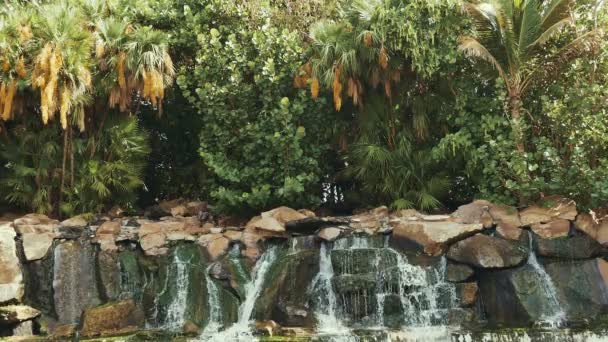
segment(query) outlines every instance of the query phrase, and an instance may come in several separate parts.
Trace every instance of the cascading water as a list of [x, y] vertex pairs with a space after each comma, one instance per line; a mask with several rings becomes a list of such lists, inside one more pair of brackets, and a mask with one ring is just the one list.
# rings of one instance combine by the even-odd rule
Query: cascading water
[[551, 327], [556, 328], [564, 325], [566, 321], [566, 314], [559, 302], [556, 288], [552, 280], [545, 270], [543, 266], [539, 264], [533, 246], [533, 239], [530, 232], [528, 236], [529, 242], [529, 254], [527, 263], [531, 266], [535, 273], [543, 296], [545, 300], [544, 307], [542, 308], [543, 314], [539, 323], [541, 325], [548, 325]]
[[[457, 306], [455, 286], [444, 280], [446, 261], [443, 257], [436, 267], [424, 267], [412, 265], [404, 255], [389, 247], [387, 240], [360, 236], [351, 236], [336, 241], [332, 250], [326, 243], [321, 246], [319, 261], [319, 272], [312, 282], [309, 290], [317, 299], [315, 303], [316, 330], [319, 335], [331, 335], [330, 341], [360, 341], [351, 328], [357, 328], [358, 333], [363, 330], [381, 332], [389, 328], [410, 331], [409, 337], [403, 341], [440, 341], [448, 335], [447, 330], [438, 328], [447, 324], [447, 319], [450, 309]], [[432, 327], [433, 333], [429, 334], [428, 327]]]
[[[255, 303], [263, 288], [265, 278], [272, 265], [277, 257], [278, 251], [278, 247], [272, 246], [264, 253], [256, 265], [253, 272], [253, 277], [249, 283], [245, 285], [245, 299], [239, 308], [238, 320], [228, 329], [214, 334], [210, 336], [204, 333], [198, 339], [202, 341], [216, 342], [237, 341], [247, 342], [256, 340], [250, 328], [251, 318], [254, 308]], [[212, 289], [213, 292], [218, 289]]]
[[222, 315], [220, 297], [220, 290], [217, 284], [214, 283], [209, 274], [210, 270], [213, 266], [213, 264], [206, 269], [205, 274], [206, 287], [208, 295], [209, 314], [209, 318], [206, 326], [202, 334], [206, 336], [211, 336], [211, 334], [217, 333], [220, 329], [222, 325]]
[[184, 317], [187, 306], [187, 300], [190, 280], [189, 279], [188, 272], [190, 264], [190, 260], [183, 260], [180, 251], [176, 250], [174, 253], [172, 262], [166, 280], [163, 292], [158, 296], [162, 296], [169, 288], [169, 280], [174, 281], [175, 287], [175, 293], [172, 297], [172, 299], [166, 310], [166, 314], [163, 320], [162, 327], [169, 330], [176, 331], [181, 329], [185, 321]]
[[331, 250], [324, 242], [320, 247], [319, 264], [319, 272], [313, 280], [308, 291], [316, 295], [318, 301], [316, 309], [314, 312], [317, 323], [317, 332], [322, 335], [335, 335], [332, 340], [338, 342], [338, 337], [342, 341], [357, 340], [351, 333], [349, 328], [345, 326], [337, 316], [338, 307], [336, 294], [333, 288], [331, 281], [334, 275], [330, 254]]

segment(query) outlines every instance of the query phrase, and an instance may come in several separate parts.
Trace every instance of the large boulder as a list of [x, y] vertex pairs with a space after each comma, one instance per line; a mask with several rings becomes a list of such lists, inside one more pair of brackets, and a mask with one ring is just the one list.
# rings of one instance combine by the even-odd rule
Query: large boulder
[[451, 219], [456, 222], [469, 224], [472, 223], [481, 223], [486, 229], [495, 224], [499, 226], [516, 227], [522, 226], [517, 209], [509, 206], [494, 204], [485, 200], [476, 200], [471, 203], [461, 206], [451, 215]]
[[447, 281], [452, 282], [463, 282], [468, 280], [474, 275], [474, 270], [470, 266], [462, 264], [458, 264], [450, 262], [446, 267], [446, 272], [445, 276]]
[[484, 200], [477, 200], [472, 203], [460, 206], [455, 212], [451, 214], [452, 219], [456, 222], [468, 224], [475, 223], [480, 223], [486, 228], [490, 228], [493, 224], [493, 219], [489, 212], [492, 205], [492, 203], [488, 201]]
[[538, 271], [531, 265], [527, 264], [521, 267], [503, 270], [478, 272], [478, 282], [482, 305], [487, 319], [491, 325], [500, 326], [525, 327], [545, 318], [551, 310], [551, 303], [546, 294], [545, 284], [546, 280], [539, 276]]
[[42, 259], [48, 252], [52, 244], [54, 239], [58, 234], [60, 226], [59, 221], [50, 219], [46, 216], [41, 214], [29, 214], [14, 221], [14, 226], [17, 233], [21, 235], [23, 243], [24, 253], [27, 261], [32, 261]]
[[523, 226], [530, 226], [539, 223], [546, 223], [556, 219], [575, 220], [577, 213], [576, 202], [559, 196], [550, 196], [545, 198], [538, 204], [529, 207], [520, 212], [520, 216]]
[[165, 255], [168, 251], [168, 247], [167, 243], [170, 241], [178, 241], [183, 240], [192, 241], [196, 240], [196, 236], [200, 234], [204, 234], [208, 232], [209, 228], [200, 226], [200, 221], [195, 217], [181, 218], [183, 217], [167, 217], [159, 221], [143, 221], [138, 230], [139, 242], [146, 255], [154, 256]]
[[582, 231], [603, 245], [608, 245], [608, 216], [602, 216], [598, 215], [594, 212], [589, 213], [581, 213], [576, 217], [575, 226], [578, 230]]
[[474, 234], [483, 230], [483, 226], [481, 223], [465, 224], [447, 221], [413, 221], [405, 219], [393, 223], [393, 234], [391, 240], [391, 244], [398, 249], [408, 249], [413, 248], [418, 249], [422, 249], [426, 254], [436, 256], [442, 254], [450, 243]]
[[246, 227], [278, 233], [286, 232], [286, 224], [289, 222], [302, 220], [308, 217], [304, 214], [293, 209], [283, 206], [263, 213], [259, 216], [254, 217], [247, 223]]
[[144, 313], [136, 305], [133, 300], [126, 300], [124, 301], [114, 302], [86, 310], [83, 316], [83, 323], [80, 335], [85, 337], [118, 335], [135, 331], [143, 328], [145, 324], [145, 320]]
[[451, 246], [448, 251], [447, 256], [451, 260], [480, 268], [501, 268], [517, 266], [527, 259], [528, 250], [520, 244], [511, 242], [495, 237], [488, 236], [483, 234], [478, 234], [458, 242]]
[[29, 306], [23, 305], [10, 305], [8, 306], [0, 307], [0, 325], [11, 325], [25, 321], [34, 319], [42, 313], [40, 311]]
[[568, 236], [570, 229], [570, 221], [563, 219], [558, 219], [543, 223], [536, 223], [531, 226], [532, 231], [542, 238], [547, 239], [557, 238], [564, 237]]
[[603, 247], [596, 241], [587, 235], [582, 234], [569, 237], [563, 237], [548, 239], [535, 237], [537, 249], [537, 253], [539, 256], [555, 258], [570, 259], [585, 259], [595, 257], [601, 255], [603, 252]]
[[253, 316], [257, 320], [273, 320], [284, 326], [295, 326], [311, 328], [314, 326], [314, 315], [308, 303], [311, 298], [307, 284], [311, 284], [319, 271], [318, 250], [312, 249], [304, 249], [294, 252], [282, 253], [273, 264], [268, 272], [269, 276], [267, 283], [272, 285], [264, 287], [256, 303]]
[[568, 319], [572, 321], [579, 321], [588, 320], [596, 318], [599, 314], [604, 313], [608, 310], [608, 262], [602, 259], [598, 258], [594, 259], [575, 261], [564, 261], [552, 263], [545, 266], [546, 272], [550, 275], [557, 290], [562, 307], [566, 312]]
[[197, 239], [197, 243], [206, 249], [207, 254], [211, 260], [216, 260], [227, 252], [230, 245], [230, 240], [224, 236], [220, 232], [215, 234], [209, 234], [203, 235]]
[[11, 223], [0, 224], [0, 304], [13, 301], [19, 301], [23, 294], [23, 277], [20, 266], [19, 260], [17, 256], [17, 250], [15, 242], [16, 233], [14, 231]]

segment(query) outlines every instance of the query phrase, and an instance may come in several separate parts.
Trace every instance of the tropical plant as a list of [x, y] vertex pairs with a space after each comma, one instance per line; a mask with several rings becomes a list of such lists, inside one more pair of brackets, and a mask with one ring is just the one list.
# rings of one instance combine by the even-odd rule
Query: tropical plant
[[[211, 195], [219, 210], [244, 215], [279, 205], [298, 207], [319, 205], [323, 183], [324, 176], [333, 174], [327, 171], [328, 165], [322, 163], [328, 153], [333, 124], [327, 113], [329, 108], [326, 99], [315, 101], [306, 96], [305, 92], [292, 87], [293, 72], [303, 57], [303, 42], [296, 31], [282, 30], [273, 25], [269, 12], [262, 6], [254, 16], [247, 7], [227, 2], [218, 2], [215, 7], [207, 7], [191, 24], [198, 30], [198, 50], [193, 67], [182, 67], [177, 80], [185, 97], [195, 106], [204, 123], [200, 137], [200, 154], [211, 175]], [[206, 17], [215, 18], [221, 25], [199, 20]]]
[[533, 86], [554, 79], [562, 68], [566, 67], [573, 59], [593, 51], [593, 46], [599, 42], [599, 33], [595, 30], [584, 33], [566, 42], [557, 51], [548, 53], [544, 47], [553, 37], [557, 36], [566, 25], [572, 23], [575, 0], [492, 0], [465, 4], [465, 9], [472, 21], [474, 30], [473, 35], [464, 35], [460, 37], [459, 48], [469, 56], [488, 62], [493, 66], [504, 83], [508, 95], [507, 104], [512, 122], [517, 150], [522, 154], [526, 150], [522, 124], [523, 106], [522, 99]]
[[[15, 116], [16, 112], [39, 115], [44, 126], [58, 117], [63, 133], [63, 152], [60, 157], [60, 189], [57, 198], [53, 199], [55, 208], [69, 204], [63, 202], [63, 195], [72, 192], [79, 181], [74, 162], [74, 153], [77, 148], [75, 140], [87, 139], [86, 147], [91, 158], [96, 155], [100, 143], [108, 133], [104, 126], [107, 118], [115, 112], [129, 112], [133, 103], [138, 106], [150, 104], [161, 112], [165, 89], [172, 84], [174, 73], [173, 62], [168, 52], [167, 35], [151, 28], [134, 24], [125, 13], [128, 4], [121, 0], [106, 1], [70, 1], [62, 0], [27, 3], [10, 0], [0, 12], [0, 50], [2, 57], [0, 76], [0, 121], [15, 121], [3, 126], [6, 130], [25, 122], [27, 118]], [[73, 133], [72, 126], [78, 126], [80, 133]], [[71, 189], [65, 191], [66, 179]]]
[[[320, 89], [329, 89], [332, 94], [335, 110], [352, 121], [352, 125], [340, 133], [340, 142], [345, 164], [344, 176], [355, 180], [364, 196], [356, 196], [367, 200], [362, 204], [392, 203], [394, 207], [415, 207], [426, 210], [435, 209], [441, 206], [440, 200], [448, 193], [449, 181], [445, 173], [433, 172], [438, 162], [430, 157], [429, 150], [436, 138], [445, 132], [430, 129], [442, 121], [438, 115], [450, 100], [451, 95], [443, 91], [443, 82], [431, 75], [439, 72], [442, 65], [450, 63], [450, 43], [456, 45], [456, 35], [449, 35], [445, 23], [451, 22], [456, 3], [451, 0], [436, 6], [423, 1], [363, 1], [357, 0], [342, 3], [337, 21], [321, 21], [311, 27], [309, 58], [296, 74], [294, 85], [299, 88], [309, 87], [313, 100], [320, 95]], [[421, 37], [411, 32], [426, 32], [428, 41], [421, 43]], [[431, 66], [420, 59], [423, 55], [436, 64]], [[440, 50], [448, 52], [445, 56], [438, 58]], [[438, 39], [445, 32], [443, 40]]]
[[[0, 188], [5, 200], [14, 205], [46, 214], [55, 213], [59, 209], [64, 216], [87, 212], [96, 213], [117, 204], [131, 209], [135, 202], [135, 190], [143, 185], [142, 173], [149, 150], [147, 138], [147, 134], [139, 129], [136, 118], [112, 119], [108, 125], [109, 129], [98, 143], [96, 155], [90, 156], [88, 145], [93, 141], [85, 138], [75, 137], [73, 141], [75, 167], [72, 171], [74, 185], [68, 188], [62, 187], [61, 130], [55, 125], [40, 127], [39, 123], [30, 118], [26, 125], [20, 125], [9, 131], [11, 144], [3, 144], [0, 155], [5, 162], [0, 180]], [[55, 205], [62, 196], [66, 200], [61, 202], [61, 207], [56, 209]]]

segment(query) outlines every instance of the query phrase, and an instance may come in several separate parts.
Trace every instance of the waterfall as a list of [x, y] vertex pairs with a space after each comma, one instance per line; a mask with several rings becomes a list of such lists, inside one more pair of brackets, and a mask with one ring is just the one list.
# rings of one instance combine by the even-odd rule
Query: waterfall
[[218, 332], [209, 337], [205, 332], [199, 337], [200, 341], [218, 342], [237, 341], [247, 342], [256, 340], [250, 328], [250, 322], [255, 303], [263, 288], [264, 283], [267, 274], [277, 257], [278, 251], [278, 247], [272, 246], [264, 253], [256, 265], [253, 271], [253, 277], [245, 286], [245, 299], [239, 308], [238, 321], [225, 331]]
[[213, 267], [213, 263], [205, 270], [205, 275], [206, 287], [208, 295], [209, 315], [208, 322], [203, 332], [203, 335], [208, 335], [216, 333], [219, 331], [222, 325], [222, 315], [220, 297], [220, 290], [217, 284], [216, 285], [209, 274], [210, 270]]
[[[445, 280], [446, 258], [441, 258], [433, 267], [424, 267], [411, 264], [406, 256], [389, 247], [386, 238], [378, 239], [357, 235], [337, 240], [331, 250], [326, 245], [322, 245], [320, 253], [320, 270], [313, 282], [313, 289], [319, 300], [315, 313], [318, 321], [317, 331], [322, 333], [327, 331], [335, 333], [338, 331], [349, 332], [348, 326], [366, 329], [377, 329], [384, 330], [388, 327], [394, 329], [433, 327], [447, 324], [450, 310], [457, 307], [456, 287]], [[336, 278], [347, 290], [332, 287], [332, 279]], [[350, 284], [360, 284], [352, 288]]]
[[[314, 312], [317, 323], [317, 332], [321, 334], [338, 335], [345, 341], [349, 341], [349, 338], [354, 338], [349, 329], [340, 320], [337, 315], [338, 306], [336, 294], [331, 283], [334, 273], [330, 255], [331, 249], [327, 247], [327, 243], [322, 243], [320, 250], [319, 261], [319, 272], [313, 280], [309, 289], [309, 292], [317, 295], [319, 302]], [[334, 340], [339, 337], [333, 337]]]
[[544, 312], [549, 312], [549, 314], [542, 314], [540, 324], [547, 324], [551, 327], [556, 328], [562, 326], [566, 321], [566, 314], [560, 304], [558, 299], [557, 290], [552, 280], [545, 270], [543, 266], [539, 264], [533, 247], [533, 239], [530, 233], [528, 234], [529, 244], [529, 250], [528, 263], [533, 269], [538, 278], [538, 282], [543, 296], [546, 300], [546, 306]]
[[190, 260], [182, 260], [178, 249], [176, 249], [173, 256], [173, 260], [170, 266], [170, 272], [168, 272], [163, 292], [160, 293], [159, 297], [163, 295], [169, 288], [170, 276], [175, 285], [175, 293], [167, 309], [162, 327], [171, 330], [181, 330], [184, 323], [184, 319], [187, 306], [187, 300], [189, 288], [189, 272]]

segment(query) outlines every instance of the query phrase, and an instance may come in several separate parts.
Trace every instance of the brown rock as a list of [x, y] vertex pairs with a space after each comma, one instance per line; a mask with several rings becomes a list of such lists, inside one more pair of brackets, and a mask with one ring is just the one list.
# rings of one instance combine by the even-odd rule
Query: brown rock
[[187, 223], [183, 220], [171, 218], [168, 219], [163, 221], [147, 223], [142, 224], [139, 230], [139, 236], [142, 237], [149, 234], [153, 234], [163, 232], [161, 233], [166, 233], [176, 231], [183, 231]]
[[249, 221], [246, 226], [248, 228], [253, 228], [273, 232], [285, 232], [285, 226], [279, 222], [279, 221], [272, 217], [266, 217], [256, 216]]
[[187, 213], [187, 209], [185, 205], [177, 205], [179, 206], [172, 207], [170, 210], [171, 215], [175, 217], [182, 217], [186, 215]]
[[442, 254], [448, 244], [480, 231], [484, 228], [480, 223], [472, 224], [464, 224], [446, 221], [433, 221], [429, 222], [423, 221], [400, 221], [394, 228], [391, 242], [395, 242], [399, 248], [403, 241], [406, 247], [408, 241], [413, 242], [421, 246], [426, 254], [436, 256]]
[[240, 241], [243, 235], [243, 232], [231, 230], [226, 230], [228, 231], [224, 232], [224, 236], [230, 240], [231, 241]]
[[79, 215], [65, 220], [60, 223], [61, 228], [62, 227], [86, 227], [88, 223], [86, 219], [83, 217]]
[[476, 282], [471, 282], [469, 283], [459, 284], [459, 296], [461, 303], [462, 307], [469, 307], [474, 305], [476, 301], [478, 292], [478, 286]]
[[299, 213], [307, 217], [316, 217], [316, 215], [313, 211], [306, 209], [299, 209], [298, 212]]
[[571, 200], [557, 196], [550, 196], [543, 199], [539, 205], [534, 205], [527, 208], [520, 212], [520, 218], [523, 226], [530, 226], [537, 223], [546, 223], [554, 219], [576, 220], [575, 219], [577, 215], [576, 203], [572, 200]]
[[481, 218], [483, 214], [489, 212], [490, 207], [493, 206], [491, 202], [484, 200], [476, 200], [471, 203], [464, 205], [460, 206], [455, 212], [451, 214], [452, 220], [456, 222], [468, 224], [477, 223], [482, 223]]
[[165, 255], [169, 249], [165, 248], [166, 242], [166, 234], [159, 232], [151, 234], [148, 234], [140, 238], [140, 244], [146, 255]]
[[206, 249], [208, 254], [213, 261], [218, 259], [221, 256], [228, 252], [229, 247], [230, 243], [230, 240], [222, 236], [219, 238], [211, 241], [206, 245]]
[[168, 232], [166, 235], [167, 240], [170, 241], [179, 241], [183, 240], [188, 241], [194, 241], [196, 240], [195, 236], [183, 231], [176, 231], [172, 232]]
[[121, 233], [121, 223], [118, 219], [114, 221], [107, 221], [103, 223], [98, 227], [96, 231], [96, 235], [108, 234], [116, 236]]
[[139, 330], [145, 326], [145, 318], [143, 312], [136, 305], [133, 300], [126, 300], [124, 301], [114, 302], [97, 307], [85, 310], [83, 318], [83, 326], [80, 334], [85, 337], [118, 335]]
[[507, 223], [499, 223], [497, 226], [496, 231], [499, 237], [503, 238], [507, 240], [511, 240], [515, 241], [519, 240], [524, 230], [516, 226], [511, 225]]
[[184, 323], [182, 330], [183, 333], [188, 336], [196, 336], [198, 335], [200, 331], [200, 327], [191, 321], [190, 322], [189, 320]]
[[523, 262], [527, 256], [527, 251], [519, 247], [515, 244], [502, 239], [481, 234], [477, 234], [456, 243], [449, 248], [447, 255], [448, 258], [454, 261], [471, 265], [472, 266], [482, 268], [500, 268], [517, 266]]
[[60, 325], [56, 327], [55, 328], [52, 335], [52, 340], [62, 341], [70, 339], [76, 334], [77, 328], [77, 324], [67, 324], [65, 325]]
[[15, 230], [18, 234], [31, 233], [55, 233], [59, 225], [59, 221], [48, 218], [46, 215], [38, 214], [28, 214], [12, 222]]
[[323, 240], [328, 242], [332, 242], [339, 238], [341, 234], [341, 229], [333, 227], [328, 227], [330, 228], [325, 228], [320, 231], [317, 235], [319, 238]]
[[589, 213], [583, 213], [578, 215], [575, 222], [575, 226], [578, 230], [582, 231], [599, 242], [600, 244], [604, 245], [608, 245], [608, 217], [604, 216], [599, 217], [594, 211]]
[[498, 225], [509, 225], [513, 227], [521, 227], [522, 223], [517, 208], [509, 206], [503, 205], [492, 204], [490, 207], [489, 212], [492, 217], [494, 221]]
[[531, 226], [532, 231], [538, 235], [542, 238], [548, 239], [568, 236], [570, 229], [570, 221], [562, 219], [556, 219], [558, 220], [553, 220], [547, 223], [536, 223]]
[[284, 227], [285, 223], [302, 219], [306, 218], [305, 215], [293, 209], [284, 206], [265, 212], [261, 214], [262, 218], [266, 218], [271, 217], [278, 221]]

